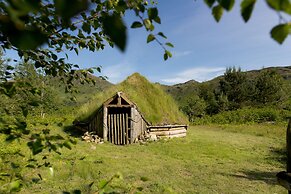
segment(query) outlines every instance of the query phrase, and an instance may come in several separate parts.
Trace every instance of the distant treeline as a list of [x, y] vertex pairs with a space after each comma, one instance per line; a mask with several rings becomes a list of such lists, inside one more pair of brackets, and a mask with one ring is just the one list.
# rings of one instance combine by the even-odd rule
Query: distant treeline
[[278, 121], [284, 120], [284, 117], [288, 116], [291, 106], [290, 96], [288, 91], [290, 91], [291, 85], [290, 81], [282, 79], [284, 78], [274, 70], [270, 69], [262, 70], [256, 75], [252, 75], [242, 72], [240, 68], [231, 67], [233, 68], [227, 68], [223, 76], [216, 82], [207, 82], [195, 85], [195, 91], [186, 94], [179, 102], [181, 110], [188, 116], [190, 122], [199, 123], [203, 122], [220, 123], [238, 123], [255, 122]]
[[[43, 118], [49, 115], [63, 114], [62, 115], [70, 113], [75, 108], [88, 101], [92, 95], [99, 91], [101, 91], [105, 88], [110, 86], [110, 83], [92, 75], [89, 80], [93, 80], [96, 84], [89, 83], [87, 84], [81, 83], [80, 80], [74, 80], [74, 90], [68, 91], [65, 79], [55, 75], [55, 77], [46, 75], [45, 72], [38, 70], [31, 64], [29, 62], [14, 66], [12, 71], [8, 62], [0, 59], [0, 88], [2, 91], [0, 94], [0, 114], [1, 118], [7, 120], [9, 117], [13, 118], [30, 115]], [[8, 80], [3, 80], [7, 78], [7, 74], [11, 74]]]

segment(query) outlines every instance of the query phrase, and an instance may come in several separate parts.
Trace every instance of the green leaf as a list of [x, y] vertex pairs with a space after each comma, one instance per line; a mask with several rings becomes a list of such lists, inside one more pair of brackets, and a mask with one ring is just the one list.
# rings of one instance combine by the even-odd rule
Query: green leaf
[[13, 66], [9, 65], [7, 65], [6, 69], [9, 70], [13, 70], [15, 68]]
[[168, 58], [168, 56], [166, 52], [164, 54], [164, 60], [166, 61]]
[[156, 23], [161, 24], [161, 20], [159, 16], [158, 16], [153, 19]]
[[21, 107], [23, 116], [26, 118], [28, 114], [28, 109], [25, 107]]
[[229, 11], [233, 8], [235, 1], [236, 0], [218, 0], [219, 4], [225, 9], [228, 11]]
[[254, 5], [255, 7], [256, 0], [243, 0], [241, 3], [241, 14], [245, 22], [247, 22], [250, 18], [253, 11]]
[[113, 15], [108, 15], [104, 17], [103, 22], [103, 28], [106, 35], [108, 35], [115, 45], [122, 51], [126, 50], [125, 49], [127, 36], [126, 33], [126, 28], [120, 16], [115, 14]]
[[88, 71], [88, 72], [92, 74], [94, 74], [94, 70], [90, 68], [86, 70]]
[[88, 7], [88, 1], [86, 0], [54, 0], [54, 6], [55, 4], [57, 14], [59, 14], [64, 20], [66, 22], [73, 16], [81, 12], [82, 11], [86, 10]]
[[151, 30], [150, 29], [152, 25], [151, 21], [148, 19], [144, 19], [143, 22], [147, 30]]
[[266, 0], [266, 1], [270, 8], [271, 8], [277, 11], [285, 11], [287, 13], [291, 14], [291, 5], [289, 0]]
[[92, 33], [91, 32], [91, 26], [86, 22], [84, 22], [82, 26], [82, 30], [83, 30], [88, 34]]
[[156, 18], [157, 16], [158, 18], [158, 9], [156, 8], [149, 8], [147, 12], [148, 14], [149, 19], [152, 20]]
[[71, 193], [74, 194], [81, 194], [82, 193], [81, 190], [75, 190]]
[[72, 148], [69, 142], [67, 141], [66, 140], [63, 144], [63, 146], [71, 150]]
[[40, 1], [38, 0], [26, 0], [26, 2], [25, 3], [29, 5], [31, 8], [35, 9], [35, 10], [39, 8], [40, 4]]
[[31, 164], [28, 164], [24, 167], [31, 168], [35, 168], [35, 166]]
[[147, 38], [147, 43], [151, 42], [151, 41], [155, 40], [155, 36], [153, 34], [149, 34]]
[[34, 156], [35, 155], [39, 153], [42, 152], [43, 148], [42, 142], [40, 138], [41, 137], [35, 137], [37, 138], [27, 143], [28, 146], [31, 150]]
[[104, 189], [109, 182], [110, 181], [105, 180], [101, 180], [98, 184], [98, 188], [100, 189]]
[[22, 49], [23, 50], [35, 49], [47, 41], [47, 39], [46, 35], [41, 32], [41, 31], [37, 29], [29, 30], [20, 30], [14, 29], [14, 33], [9, 34], [7, 35], [9, 38], [11, 43], [18, 48]]
[[16, 192], [20, 190], [21, 186], [20, 182], [21, 181], [17, 180], [10, 183], [10, 192]]
[[223, 14], [223, 10], [222, 6], [218, 5], [214, 7], [213, 6], [212, 13], [212, 14], [216, 21], [219, 22]]
[[172, 58], [170, 57], [172, 57], [172, 53], [170, 51], [166, 50], [165, 53], [167, 53], [168, 57]]
[[139, 28], [143, 26], [143, 24], [137, 21], [136, 21], [132, 23], [131, 28]]
[[164, 44], [166, 44], [166, 45], [173, 48], [174, 46], [172, 43], [168, 42]]
[[78, 55], [79, 53], [77, 48], [74, 48], [75, 53]]
[[140, 179], [141, 180], [144, 182], [148, 181], [150, 179], [147, 177], [142, 176]]
[[275, 40], [280, 44], [282, 44], [288, 35], [290, 31], [290, 25], [286, 24], [282, 24], [275, 26], [271, 31], [271, 37]]
[[58, 59], [57, 55], [53, 54], [51, 55], [53, 59], [53, 60], [57, 60]]
[[96, 69], [100, 74], [101, 72], [101, 68], [103, 67], [96, 67]]
[[166, 39], [168, 38], [161, 32], [159, 32], [158, 35]]
[[215, 0], [204, 0], [204, 2], [209, 6], [207, 7], [212, 8], [213, 4], [214, 4]]

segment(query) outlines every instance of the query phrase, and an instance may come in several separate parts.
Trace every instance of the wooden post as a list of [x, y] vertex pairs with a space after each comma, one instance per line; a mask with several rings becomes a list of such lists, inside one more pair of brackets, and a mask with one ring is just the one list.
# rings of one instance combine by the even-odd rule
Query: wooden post
[[124, 144], [123, 139], [124, 134], [123, 131], [123, 113], [121, 113], [120, 116], [120, 134], [121, 144], [123, 145]]
[[[111, 124], [111, 119], [110, 115], [108, 115], [107, 120], [107, 124], [108, 128], [110, 128]], [[111, 142], [110, 131], [109, 129], [108, 131], [108, 141]]]
[[117, 115], [117, 120], [116, 118], [117, 126], [117, 145], [120, 145], [120, 126], [119, 122], [120, 118], [118, 113]]
[[133, 143], [134, 141], [134, 132], [135, 128], [134, 130], [134, 124], [133, 120], [135, 115], [135, 112], [133, 111], [135, 111], [133, 107], [131, 109], [130, 124], [130, 143]]
[[104, 119], [103, 123], [104, 121], [103, 126], [103, 137], [104, 141], [107, 141], [107, 136], [109, 127], [108, 129], [108, 125], [107, 119], [108, 115], [108, 111], [106, 107], [104, 107], [103, 110], [103, 121]]
[[123, 115], [123, 120], [122, 118], [123, 124], [122, 122], [123, 126], [123, 144], [127, 144], [126, 141], [126, 136], [125, 138], [126, 132], [126, 123], [125, 118], [126, 120], [125, 112]]
[[[291, 118], [289, 118], [289, 121], [286, 134], [286, 138], [287, 154], [287, 173], [291, 173]], [[289, 190], [288, 189], [288, 194], [291, 194], [291, 191]]]
[[123, 134], [124, 136], [123, 131], [123, 123], [122, 125], [123, 117], [122, 118], [123, 114], [121, 112], [120, 117], [120, 122], [119, 120], [120, 124], [120, 143], [122, 146], [123, 142]]
[[111, 143], [114, 143], [114, 118], [112, 113], [110, 116], [110, 127], [109, 131], [110, 129], [111, 139]]
[[114, 124], [114, 144], [117, 144], [117, 121], [116, 123], [117, 117], [116, 119], [116, 114], [113, 114]]
[[129, 134], [128, 125], [128, 115], [126, 112], [125, 119], [125, 124], [126, 128], [125, 126], [126, 134], [126, 144], [128, 144], [128, 132]]
[[112, 134], [113, 136], [112, 131], [112, 125], [113, 127], [112, 119], [112, 115], [110, 115], [112, 114], [108, 115], [109, 122], [108, 120], [109, 124], [108, 122], [108, 132], [110, 136], [109, 139], [111, 140], [109, 140], [112, 144]]

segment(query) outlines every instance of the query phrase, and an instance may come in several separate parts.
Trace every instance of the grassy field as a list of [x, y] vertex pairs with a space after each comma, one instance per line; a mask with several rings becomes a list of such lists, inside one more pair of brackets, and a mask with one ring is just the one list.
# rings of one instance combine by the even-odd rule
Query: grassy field
[[[257, 193], [287, 193], [284, 189], [276, 184], [276, 173], [283, 170], [285, 166], [284, 161], [285, 126], [265, 125], [254, 125], [220, 126], [214, 125], [212, 126], [194, 126], [190, 127], [186, 138], [159, 141], [147, 143], [143, 145], [137, 144], [126, 146], [117, 146], [107, 143], [99, 145], [79, 141], [73, 150], [62, 149], [62, 155], [55, 154], [51, 161], [53, 165], [53, 171], [43, 167], [37, 170], [23, 169], [27, 182], [19, 193], [60, 193], [64, 191], [71, 192], [77, 188], [84, 193], [94, 193], [105, 184], [104, 180], [108, 180], [116, 174], [123, 177], [113, 179], [106, 188], [108, 192], [115, 190], [121, 193]], [[43, 180], [35, 181], [39, 172]]]

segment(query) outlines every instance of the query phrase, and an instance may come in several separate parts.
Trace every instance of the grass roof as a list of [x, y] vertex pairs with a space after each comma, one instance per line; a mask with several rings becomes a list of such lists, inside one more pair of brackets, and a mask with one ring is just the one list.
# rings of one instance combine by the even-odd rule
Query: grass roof
[[125, 80], [119, 84], [115, 85], [104, 91], [93, 96], [91, 100], [86, 103], [81, 107], [79, 111], [79, 115], [76, 119], [81, 121], [88, 120], [105, 101], [109, 98], [116, 94], [116, 92], [121, 91], [133, 102], [135, 103], [140, 111], [144, 116], [148, 122], [154, 125], [163, 124], [187, 124], [188, 122], [186, 117], [179, 109], [176, 103], [171, 96], [165, 93], [160, 85], [151, 83], [144, 77], [137, 73], [134, 73]]

